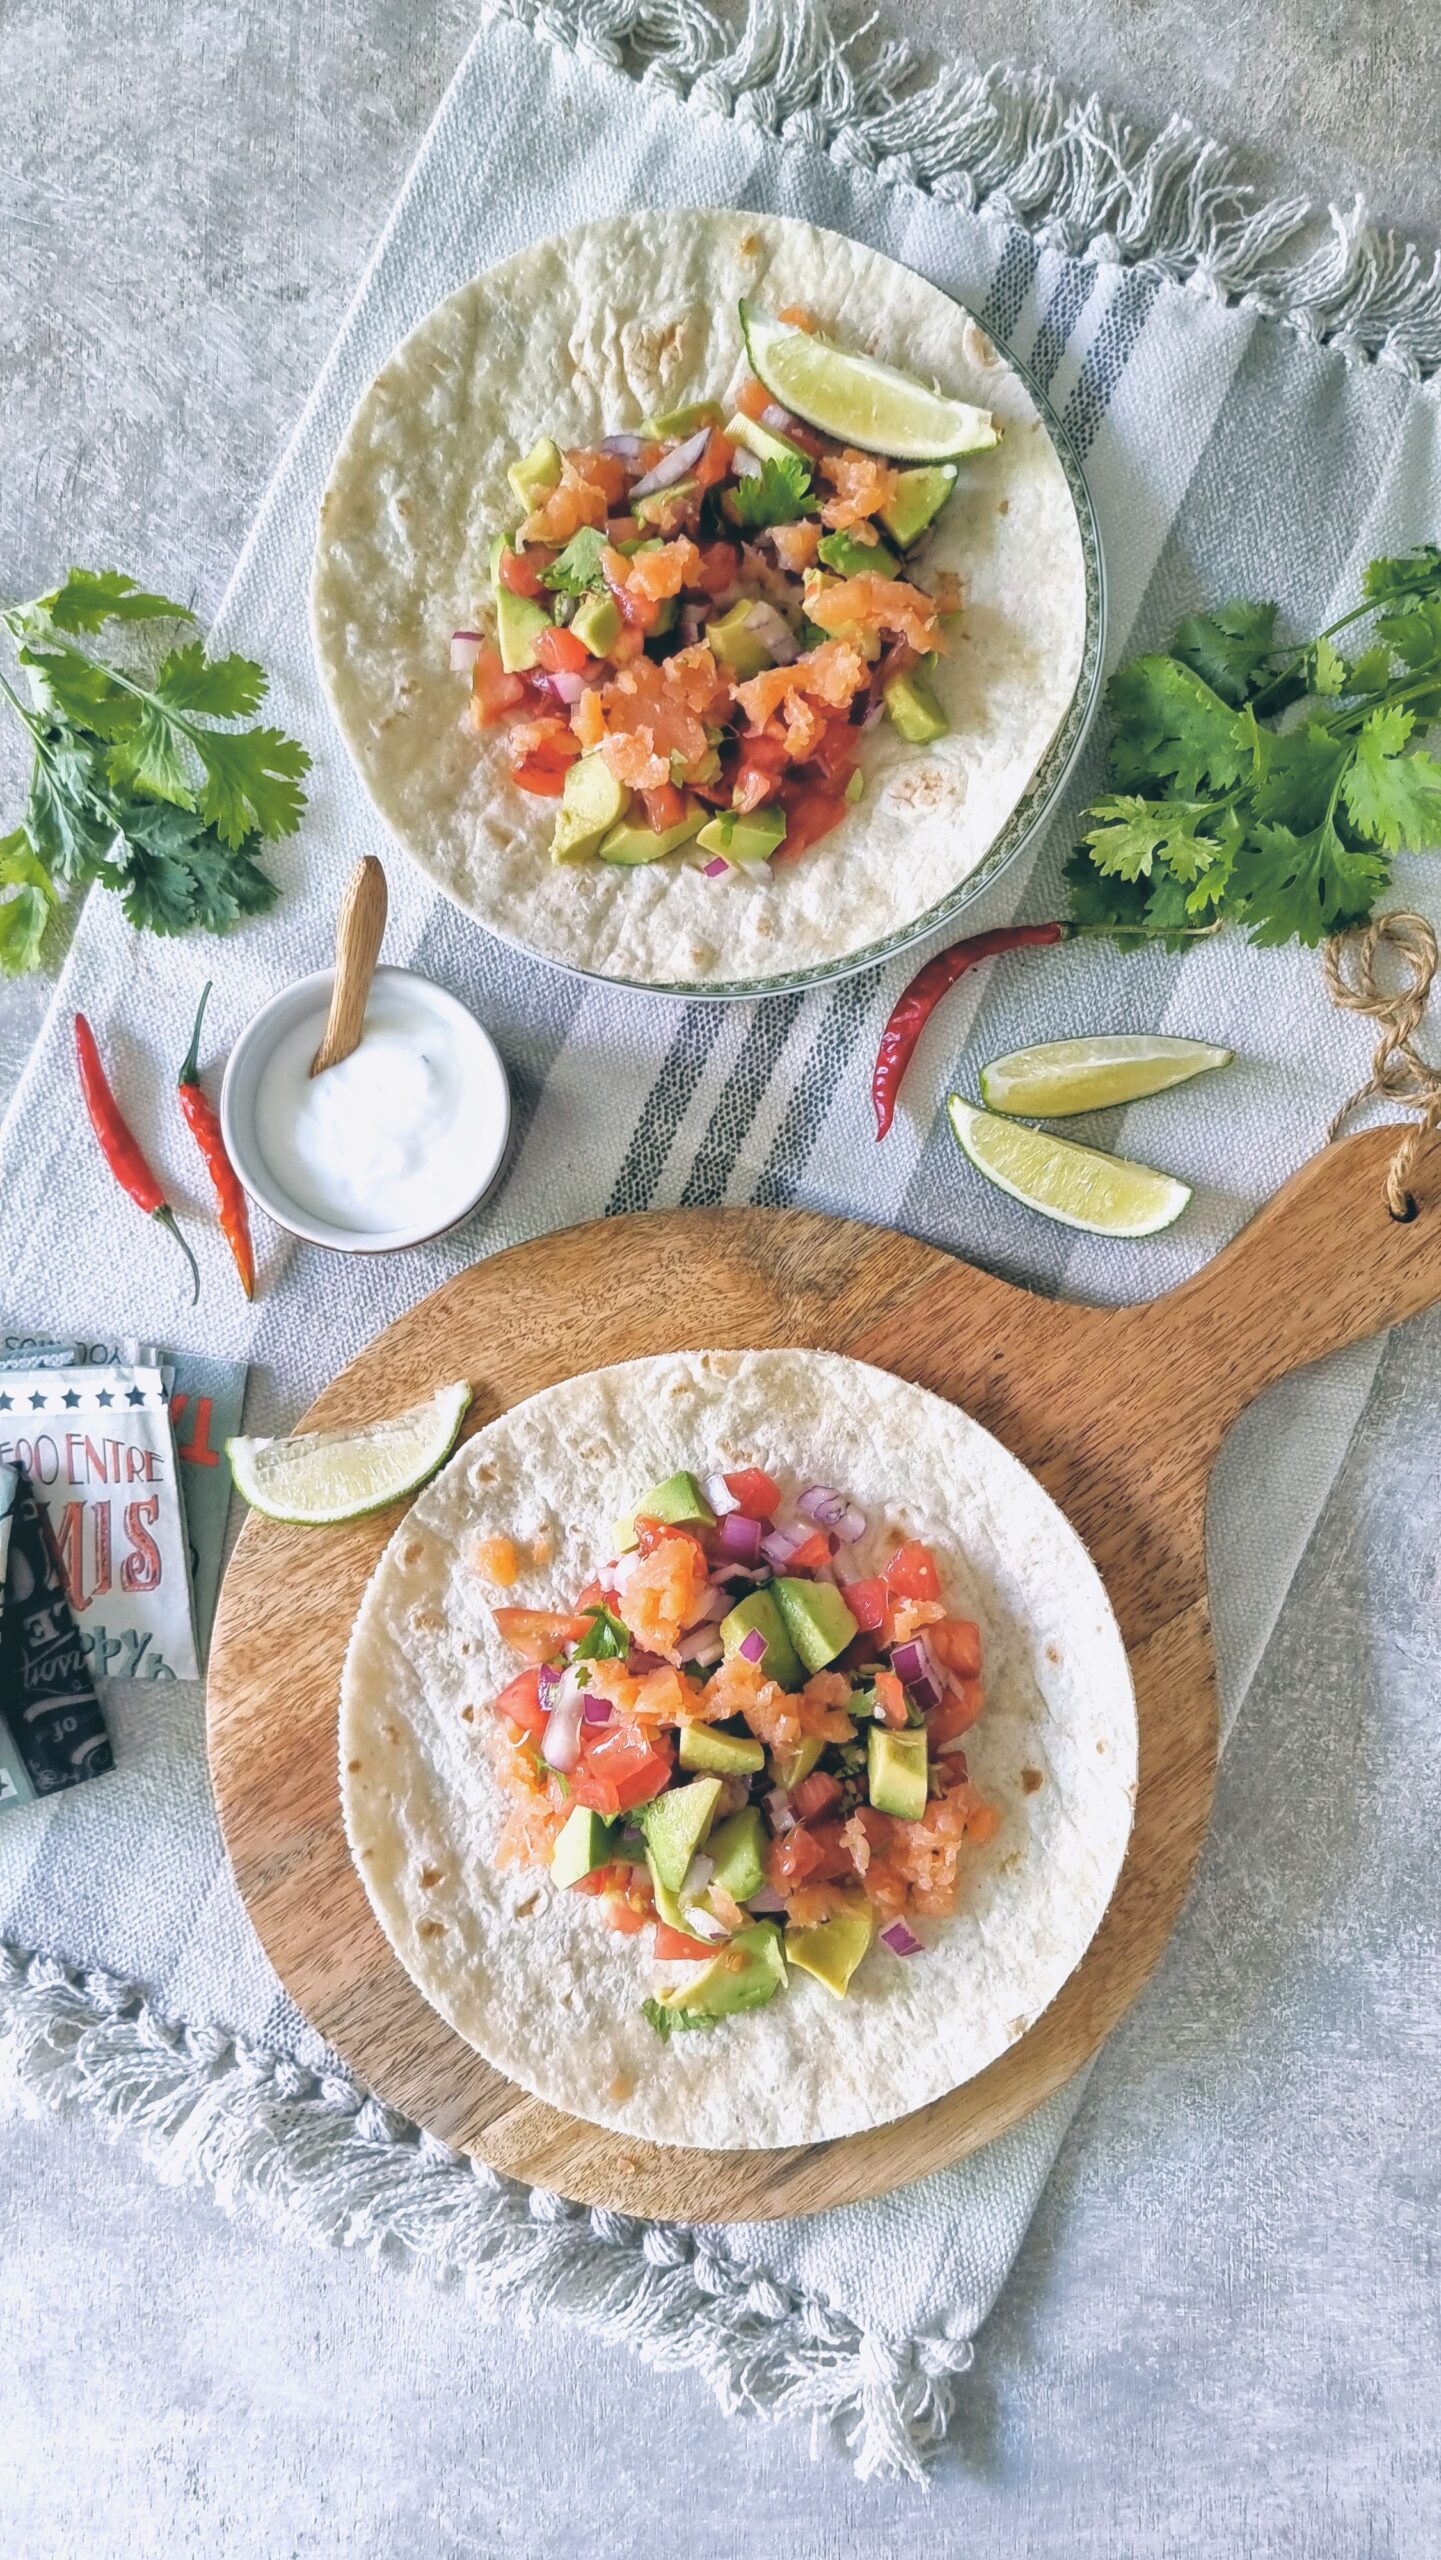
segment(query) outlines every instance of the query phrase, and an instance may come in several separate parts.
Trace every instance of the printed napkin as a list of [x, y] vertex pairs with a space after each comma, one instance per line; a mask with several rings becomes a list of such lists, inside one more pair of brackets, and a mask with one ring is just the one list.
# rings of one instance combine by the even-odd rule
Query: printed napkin
[[[283, 1258], [253, 1312], [224, 1288], [224, 1245], [210, 1240], [203, 1302], [211, 1354], [252, 1360], [251, 1428], [280, 1428], [380, 1326], [473, 1258], [578, 1219], [671, 1204], [794, 1203], [903, 1227], [1042, 1290], [1097, 1301], [1152, 1296], [1203, 1262], [1308, 1153], [1364, 1067], [1364, 1032], [1327, 1009], [1314, 955], [1208, 942], [1181, 959], [1087, 945], [979, 973], [954, 994], [921, 1045], [891, 1138], [874, 1144], [866, 1090], [877, 1033], [915, 957], [805, 995], [733, 1007], [647, 1000], [533, 964], [447, 907], [386, 840], [335, 739], [309, 656], [305, 596], [316, 503], [348, 411], [391, 347], [440, 295], [536, 236], [645, 203], [755, 207], [827, 223], [903, 260], [966, 303], [1028, 366], [1078, 448], [1102, 521], [1113, 663], [1203, 600], [1275, 594], [1311, 630], [1352, 600], [1362, 564], [1441, 525], [1436, 401], [1414, 378], [1216, 296], [1196, 249], [1184, 284], [1100, 241], [1082, 256], [1016, 214], [1046, 192], [1031, 179], [976, 209], [966, 124], [953, 118], [928, 180], [901, 111], [848, 115], [849, 76], [811, 5], [761, 12], [729, 65], [705, 11], [594, 0], [538, 11], [518, 0], [491, 13], [432, 128], [241, 557], [215, 633], [274, 670], [274, 716], [318, 750], [312, 808], [299, 842], [277, 858], [279, 910], [215, 953], [218, 1022], [232, 1036], [276, 986], [327, 961], [339, 886], [362, 851], [387, 858], [393, 900], [387, 955], [430, 971], [472, 1003], [503, 1045], [519, 1110], [510, 1176], [468, 1231], [396, 1259]], [[1081, 2090], [1076, 2083], [978, 2158], [878, 2203], [792, 2222], [690, 2235], [571, 2209], [476, 2174], [360, 2100], [279, 1989], [236, 1901], [207, 1794], [198, 1690], [116, 1689], [117, 1776], [0, 1827], [0, 1935], [11, 1944], [8, 2003], [38, 2083], [149, 2127], [155, 2155], [305, 2229], [458, 2266], [481, 2305], [549, 2306], [707, 2377], [728, 2406], [823, 2413], [847, 2422], [861, 2468], [914, 2467], [1010, 2266]], [[9, 1256], [3, 1299], [16, 1324], [87, 1322], [154, 1323], [175, 1285], [167, 1251], [74, 1147], [66, 1023], [75, 1005], [172, 1055], [192, 1013], [193, 954], [136, 938], [103, 900], [88, 911], [0, 1148]], [[1062, 1030], [1133, 1028], [1201, 1035], [1239, 1052], [1227, 1076], [1109, 1117], [1103, 1142], [1167, 1166], [1196, 1187], [1194, 1208], [1166, 1235], [1123, 1247], [1040, 1225], [971, 1175], [945, 1129], [944, 1095], [994, 1053]], [[1225, 1715], [1237, 1713], [1368, 1392], [1377, 1354], [1365, 1347], [1275, 1389], [1232, 1435], [1212, 1489], [1210, 1566]], [[1058, 912], [1060, 863], [1099, 766], [1094, 744], [1065, 811], [972, 915], [975, 925]], [[1161, 186], [1106, 196], [1132, 245], [1177, 210]], [[1401, 897], [1438, 911], [1422, 865], [1401, 865]], [[176, 1144], [158, 1110], [139, 1135], [162, 1168]], [[33, 1949], [96, 1971], [67, 1986]], [[83, 1217], [94, 1246], [80, 1263], [67, 1240]]]

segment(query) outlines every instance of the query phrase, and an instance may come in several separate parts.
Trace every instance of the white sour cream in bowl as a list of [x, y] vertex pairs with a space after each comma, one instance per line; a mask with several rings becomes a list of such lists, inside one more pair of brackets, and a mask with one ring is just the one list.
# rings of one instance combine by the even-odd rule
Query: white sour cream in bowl
[[333, 979], [328, 970], [301, 981], [274, 998], [243, 1031], [227, 1065], [220, 1099], [226, 1147], [249, 1194], [277, 1223], [305, 1239], [340, 1250], [374, 1252], [398, 1249], [436, 1236], [471, 1214], [493, 1182], [506, 1156], [511, 1107], [504, 1069], [490, 1036], [457, 997], [414, 972], [385, 966], [375, 971], [361, 1043], [350, 1057], [313, 1078], [308, 1070], [324, 1029]]

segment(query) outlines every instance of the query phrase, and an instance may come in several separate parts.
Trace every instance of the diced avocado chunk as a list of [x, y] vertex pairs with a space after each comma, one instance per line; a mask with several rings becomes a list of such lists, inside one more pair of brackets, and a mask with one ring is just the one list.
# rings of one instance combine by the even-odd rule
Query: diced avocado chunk
[[612, 594], [595, 591], [582, 597], [568, 627], [592, 656], [601, 657], [613, 646], [622, 629], [622, 617]]
[[724, 434], [732, 445], [742, 447], [763, 463], [767, 460], [798, 459], [810, 470], [811, 460], [801, 447], [787, 437], [768, 428], [738, 411], [725, 425]]
[[576, 864], [594, 855], [608, 830], [623, 817], [631, 799], [627, 787], [617, 781], [602, 756], [596, 753], [582, 756], [567, 769], [552, 839], [551, 858], [555, 864]]
[[855, 805], [863, 797], [865, 784], [863, 771], [858, 766], [852, 773], [846, 785], [843, 797], [848, 804]]
[[776, 1785], [788, 1793], [798, 1786], [817, 1766], [825, 1746], [822, 1737], [806, 1736], [788, 1753], [772, 1752], [770, 1756], [771, 1774]]
[[934, 519], [954, 489], [958, 474], [955, 464], [941, 464], [900, 471], [892, 503], [880, 511], [880, 523], [903, 550], [914, 543]]
[[865, 544], [849, 531], [836, 531], [825, 536], [819, 541], [817, 556], [823, 564], [845, 578], [866, 574], [894, 577], [899, 576], [901, 564], [895, 553], [884, 543]]
[[721, 1789], [720, 1777], [706, 1776], [666, 1790], [638, 1810], [635, 1817], [646, 1841], [648, 1861], [657, 1880], [670, 1894], [679, 1894], [692, 1858], [706, 1837]]
[[786, 836], [787, 820], [783, 810], [765, 807], [744, 813], [732, 810], [718, 812], [700, 829], [696, 839], [698, 846], [711, 855], [722, 855], [734, 867], [755, 867], [767, 863]]
[[781, 1577], [769, 1586], [796, 1652], [809, 1672], [820, 1671], [848, 1646], [859, 1632], [856, 1620], [835, 1585], [798, 1578]]
[[751, 1774], [763, 1769], [765, 1758], [763, 1746], [751, 1737], [733, 1734], [712, 1726], [685, 1723], [680, 1729], [678, 1752], [680, 1766], [687, 1771], [708, 1771], [726, 1775]]
[[557, 1837], [551, 1854], [551, 1875], [557, 1886], [568, 1887], [609, 1861], [617, 1826], [585, 1807], [573, 1806]]
[[770, 1590], [758, 1589], [736, 1604], [719, 1624], [725, 1656], [737, 1654], [744, 1637], [758, 1631], [766, 1640], [766, 1652], [758, 1666], [764, 1678], [789, 1691], [803, 1686], [805, 1671]]
[[893, 675], [883, 686], [883, 697], [886, 710], [899, 733], [910, 743], [920, 745], [947, 734], [950, 723], [931, 686], [919, 669]]
[[640, 431], [646, 437], [665, 443], [681, 443], [704, 427], [721, 428], [726, 412], [715, 400], [702, 400], [670, 411], [652, 415], [643, 421]]
[[844, 1997], [852, 1977], [871, 1946], [876, 1922], [871, 1905], [858, 1895], [852, 1907], [813, 1927], [789, 1927], [785, 1933], [785, 1952], [788, 1963], [813, 1976], [836, 1997]]
[[647, 525], [659, 523], [673, 504], [685, 502], [696, 495], [697, 485], [693, 476], [685, 476], [661, 489], [646, 494], [632, 503], [631, 513], [638, 524]]
[[772, 650], [750, 628], [751, 600], [740, 599], [724, 614], [714, 618], [706, 625], [705, 638], [714, 656], [736, 680], [745, 681], [767, 669], [774, 663]]
[[698, 1947], [704, 1946], [709, 1953], [711, 1943], [700, 1937], [692, 1927], [678, 1899], [678, 1895], [665, 1885], [657, 1873], [653, 1859], [648, 1856], [647, 1860], [656, 1914], [663, 1924], [692, 1938]]
[[714, 1862], [713, 1882], [723, 1887], [737, 1902], [744, 1902], [764, 1885], [766, 1835], [760, 1812], [749, 1806], [715, 1827], [706, 1846]]
[[551, 617], [545, 606], [536, 600], [514, 594], [502, 584], [499, 574], [499, 560], [508, 547], [503, 536], [497, 536], [491, 547], [490, 568], [496, 615], [498, 645], [503, 667], [510, 673], [524, 672], [535, 664], [535, 643], [540, 633], [551, 626]]
[[745, 2012], [765, 2004], [784, 1987], [786, 1975], [780, 1932], [774, 1922], [760, 1922], [734, 1934], [713, 1961], [654, 2003], [656, 2009], [674, 2011], [686, 2017], [720, 2017]]
[[563, 459], [560, 450], [550, 437], [541, 437], [524, 457], [509, 467], [507, 477], [517, 499], [529, 514], [547, 491], [557, 485], [562, 475]]
[[714, 1525], [715, 1515], [694, 1474], [688, 1471], [679, 1471], [650, 1490], [636, 1506], [636, 1517], [653, 1519], [671, 1525]]
[[919, 1820], [926, 1810], [928, 1765], [927, 1738], [924, 1728], [895, 1730], [872, 1722], [868, 1736], [868, 1787], [871, 1804], [878, 1810], [908, 1820]]
[[634, 866], [657, 860], [671, 853], [695, 836], [706, 815], [705, 805], [688, 797], [683, 818], [668, 829], [656, 830], [642, 823], [625, 822], [610, 830], [597, 849], [601, 860], [623, 865]]

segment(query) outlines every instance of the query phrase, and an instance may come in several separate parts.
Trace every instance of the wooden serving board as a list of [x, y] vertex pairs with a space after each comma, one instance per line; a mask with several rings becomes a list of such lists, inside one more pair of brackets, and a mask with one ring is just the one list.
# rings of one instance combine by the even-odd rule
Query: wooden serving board
[[1070, 1516], [1103, 1573], [1129, 1650], [1139, 1704], [1140, 1756], [1135, 1828], [1115, 1897], [1089, 1952], [1053, 2004], [1017, 2044], [966, 2085], [903, 2120], [839, 2141], [784, 2151], [719, 2153], [645, 2145], [567, 2116], [521, 2092], [454, 2035], [415, 1990], [381, 1935], [347, 1851], [338, 1801], [336, 1727], [341, 1664], [359, 1598], [400, 1511], [324, 1533], [247, 1520], [224, 1585], [209, 1671], [209, 1743], [219, 1813], [242, 1895], [274, 1967], [302, 2010], [368, 2086], [454, 2146], [579, 2201], [686, 2221], [766, 2218], [863, 2199], [951, 2163], [1010, 2127], [1078, 2069], [1134, 2000], [1169, 1935], [1206, 1833], [1218, 1735], [1203, 1553], [1207, 1476], [1226, 1429], [1258, 1391], [1287, 1371], [1441, 1301], [1441, 1146], [1422, 1158], [1411, 1223], [1389, 1217], [1381, 1186], [1396, 1132], [1377, 1128], [1331, 1148], [1308, 1163], [1217, 1259], [1160, 1301], [1114, 1311], [1054, 1304], [897, 1233], [790, 1211], [678, 1211], [596, 1223], [540, 1239], [472, 1266], [384, 1332], [315, 1402], [301, 1428], [345, 1427], [400, 1409], [460, 1375], [474, 1382], [473, 1427], [551, 1382], [609, 1362], [682, 1348], [805, 1345], [856, 1355], [964, 1405], [1029, 1466]]

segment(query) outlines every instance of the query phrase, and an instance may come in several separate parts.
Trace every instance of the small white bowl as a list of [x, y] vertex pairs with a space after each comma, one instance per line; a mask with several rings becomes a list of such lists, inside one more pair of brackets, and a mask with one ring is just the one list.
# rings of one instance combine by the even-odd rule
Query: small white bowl
[[222, 1081], [220, 1112], [226, 1150], [249, 1196], [275, 1223], [301, 1239], [340, 1252], [373, 1254], [409, 1248], [451, 1231], [473, 1213], [492, 1186], [506, 1158], [511, 1128], [511, 1101], [503, 1062], [488, 1033], [461, 1000], [418, 972], [384, 966], [375, 971], [374, 990], [410, 994], [420, 1011], [449, 1022], [456, 1033], [464, 1074], [474, 1099], [465, 1121], [474, 1142], [450, 1185], [438, 1191], [437, 1214], [421, 1225], [390, 1230], [360, 1229], [320, 1216], [293, 1197], [266, 1158], [256, 1126], [256, 1103], [261, 1077], [279, 1041], [313, 1015], [318, 1046], [333, 986], [334, 971], [319, 971], [280, 991], [246, 1026], [231, 1052]]

